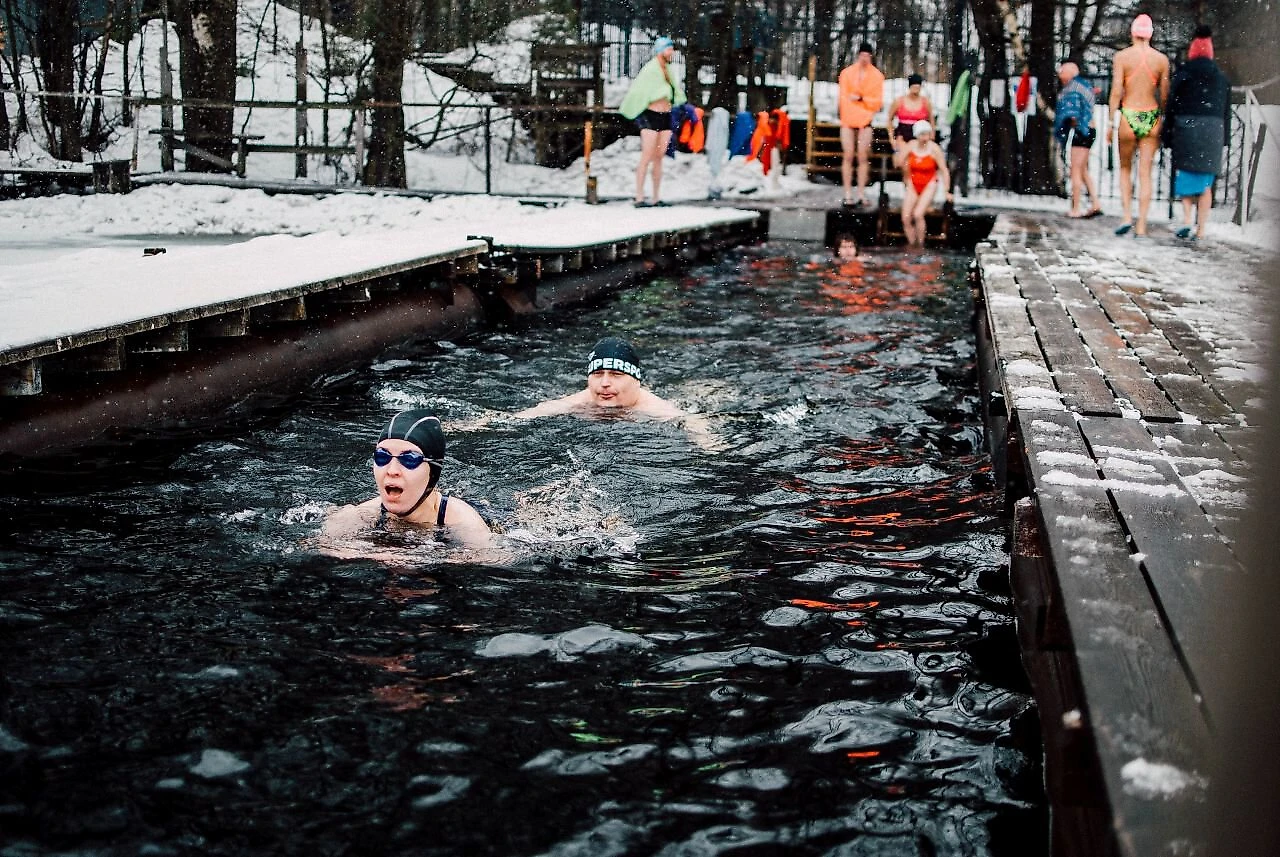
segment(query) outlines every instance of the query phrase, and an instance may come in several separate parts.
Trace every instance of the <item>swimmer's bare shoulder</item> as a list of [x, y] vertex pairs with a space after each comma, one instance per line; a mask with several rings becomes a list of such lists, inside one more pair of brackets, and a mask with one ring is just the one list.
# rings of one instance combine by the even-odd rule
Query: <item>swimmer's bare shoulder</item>
[[469, 548], [476, 549], [491, 547], [493, 540], [493, 534], [487, 522], [470, 504], [463, 500], [451, 497], [446, 508], [445, 523], [451, 539]]

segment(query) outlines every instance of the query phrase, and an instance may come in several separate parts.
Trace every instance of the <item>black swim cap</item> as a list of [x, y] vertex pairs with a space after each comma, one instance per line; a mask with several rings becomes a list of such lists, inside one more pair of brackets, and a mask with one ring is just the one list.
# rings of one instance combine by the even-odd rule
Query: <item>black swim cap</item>
[[598, 342], [588, 356], [587, 376], [597, 371], [608, 370], [621, 372], [642, 381], [642, 372], [639, 359], [634, 349], [627, 341], [614, 337], [606, 337]]
[[422, 451], [425, 457], [430, 460], [438, 467], [443, 460], [445, 453], [445, 442], [440, 420], [429, 411], [422, 409], [400, 411], [386, 424], [378, 438], [379, 442], [386, 439], [394, 439], [403, 440], [417, 445]]
[[868, 42], [864, 42], [860, 44], [858, 49], [858, 53], [866, 53], [874, 55], [874, 50], [872, 45]]
[[922, 76], [918, 74], [914, 73], [908, 76], [908, 85], [910, 86], [919, 84], [923, 84], [924, 80]]
[[399, 517], [409, 517], [430, 495], [440, 478], [445, 451], [445, 442], [441, 424], [438, 418], [428, 411], [423, 409], [400, 411], [386, 424], [379, 436], [378, 442], [388, 439], [404, 440], [418, 446], [427, 460], [430, 474], [427, 484], [422, 495], [409, 510], [403, 513], [398, 513]]

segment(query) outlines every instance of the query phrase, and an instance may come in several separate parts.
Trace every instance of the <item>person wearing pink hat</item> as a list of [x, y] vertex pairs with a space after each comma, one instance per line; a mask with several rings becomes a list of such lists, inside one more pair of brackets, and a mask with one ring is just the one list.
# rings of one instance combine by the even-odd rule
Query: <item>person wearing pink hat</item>
[[[1152, 196], [1152, 167], [1159, 148], [1161, 115], [1168, 97], [1170, 84], [1170, 66], [1168, 58], [1149, 44], [1155, 28], [1149, 15], [1139, 14], [1131, 25], [1132, 44], [1115, 55], [1110, 101], [1111, 123], [1107, 131], [1108, 146], [1118, 138], [1119, 180], [1123, 221], [1115, 231], [1118, 236], [1134, 230], [1137, 237], [1147, 234], [1147, 216]], [[1136, 225], [1132, 215], [1133, 178], [1132, 166], [1135, 149], [1138, 155], [1138, 211]]]

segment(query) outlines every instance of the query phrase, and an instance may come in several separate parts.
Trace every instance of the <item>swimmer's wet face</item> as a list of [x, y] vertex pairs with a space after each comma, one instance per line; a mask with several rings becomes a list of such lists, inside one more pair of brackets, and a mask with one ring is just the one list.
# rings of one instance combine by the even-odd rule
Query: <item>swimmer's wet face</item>
[[601, 369], [588, 375], [587, 387], [592, 403], [599, 407], [609, 408], [632, 407], [638, 402], [642, 383], [632, 375], [620, 371]]
[[[423, 455], [423, 451], [415, 444], [403, 440], [388, 438], [378, 443], [378, 450], [383, 450], [391, 456], [385, 465], [378, 465], [377, 458], [386, 458], [376, 453], [373, 468], [373, 474], [382, 504], [391, 514], [407, 515], [423, 496], [432, 479], [433, 463]], [[422, 457], [422, 466], [408, 467], [403, 457], [407, 452]]]

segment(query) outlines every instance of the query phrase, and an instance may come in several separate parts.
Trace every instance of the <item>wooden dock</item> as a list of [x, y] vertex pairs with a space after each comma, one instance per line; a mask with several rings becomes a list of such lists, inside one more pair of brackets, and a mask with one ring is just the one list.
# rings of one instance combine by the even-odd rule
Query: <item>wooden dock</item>
[[1249, 471], [1263, 391], [1241, 364], [1262, 363], [1268, 337], [1240, 329], [1229, 344], [1196, 320], [1222, 312], [1177, 289], [1178, 278], [1221, 277], [1224, 307], [1234, 300], [1244, 329], [1261, 317], [1261, 288], [1250, 294], [1247, 257], [1228, 272], [1210, 257], [1164, 233], [1141, 244], [1111, 236], [1109, 226], [1036, 215], [1002, 215], [989, 245], [979, 246], [975, 271], [981, 374], [989, 408], [989, 437], [996, 468], [1009, 487], [1015, 517], [1011, 572], [1023, 658], [1040, 706], [1055, 855], [1146, 855], [1202, 853], [1215, 721], [1229, 705], [1218, 695], [1232, 606], [1226, 593], [1245, 573], [1238, 554]]
[[759, 215], [749, 211], [684, 207], [638, 210], [629, 206], [597, 207], [587, 219], [581, 211], [550, 210], [488, 224], [479, 221], [448, 228], [356, 235], [269, 236], [237, 244], [123, 255], [117, 250], [0, 273], [0, 299], [7, 309], [0, 321], [0, 461], [37, 459], [67, 445], [93, 445], [121, 437], [182, 429], [212, 419], [250, 396], [296, 388], [399, 343], [425, 336], [448, 339], [490, 322], [580, 302], [757, 236]]

